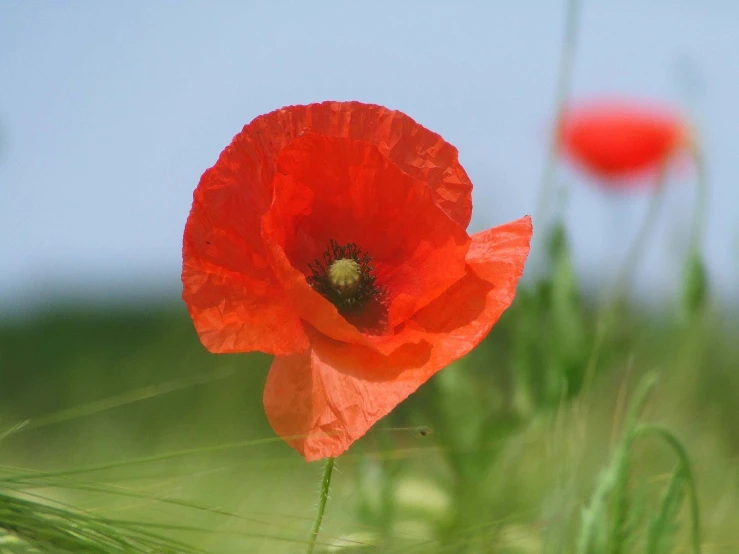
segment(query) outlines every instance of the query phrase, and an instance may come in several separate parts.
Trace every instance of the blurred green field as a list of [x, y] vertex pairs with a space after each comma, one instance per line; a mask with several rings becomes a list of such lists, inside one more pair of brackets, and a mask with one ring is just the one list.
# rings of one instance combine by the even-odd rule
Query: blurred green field
[[[442, 371], [338, 460], [318, 551], [573, 553], [581, 527], [581, 514], [617, 444], [627, 401], [640, 375], [652, 371], [660, 378], [642, 418], [669, 426], [687, 447], [697, 475], [705, 552], [739, 553], [739, 328], [729, 315], [715, 312], [690, 325], [676, 325], [673, 315], [623, 312], [597, 360], [594, 378], [572, 378], [572, 369], [586, 366], [592, 343], [593, 315], [578, 315], [574, 350], [557, 324], [557, 309], [541, 311], [535, 294], [523, 289], [514, 305], [479, 348], [452, 367]], [[260, 401], [270, 358], [259, 354], [211, 355], [201, 346], [183, 307], [145, 311], [62, 309], [0, 326], [0, 433], [25, 420], [25, 426], [0, 441], [0, 492], [46, 505], [63, 506], [171, 537], [208, 552], [304, 552], [315, 510], [321, 463], [309, 464], [272, 434]], [[645, 526], [674, 467], [674, 457], [659, 443], [642, 442], [634, 451], [634, 465], [629, 484], [633, 540], [626, 552], [644, 552]], [[682, 507], [675, 552], [689, 552], [687, 509]], [[581, 390], [566, 390], [557, 385], [570, 371], [568, 383], [581, 383]], [[0, 534], [0, 552], [22, 548]]]

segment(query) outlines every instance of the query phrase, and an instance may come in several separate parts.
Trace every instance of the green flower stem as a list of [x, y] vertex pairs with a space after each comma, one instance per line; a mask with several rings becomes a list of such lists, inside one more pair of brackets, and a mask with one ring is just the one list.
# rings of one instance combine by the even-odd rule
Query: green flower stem
[[568, 99], [573, 70], [578, 31], [579, 0], [568, 0], [567, 3], [563, 45], [558, 72], [558, 79], [555, 100], [555, 124], [550, 136], [550, 143], [538, 191], [538, 199], [534, 217], [535, 224], [539, 224], [549, 205], [554, 182], [557, 158], [559, 151], [559, 130], [564, 110]]
[[705, 305], [707, 293], [707, 280], [705, 267], [701, 255], [701, 246], [706, 220], [708, 196], [708, 182], [704, 157], [696, 142], [690, 142], [689, 147], [694, 163], [696, 174], [696, 188], [691, 232], [683, 271], [682, 314], [686, 323], [692, 321]]
[[621, 266], [597, 323], [593, 345], [584, 376], [584, 382], [586, 386], [593, 377], [600, 350], [611, 328], [618, 303], [627, 290], [636, 267], [642, 256], [647, 239], [652, 233], [656, 223], [658, 211], [663, 199], [663, 193], [667, 172], [667, 164], [665, 163], [658, 173], [653, 194], [645, 216]]
[[700, 554], [701, 550], [701, 534], [700, 513], [696, 482], [694, 474], [687, 451], [680, 441], [672, 432], [665, 428], [657, 425], [650, 425], [644, 424], [636, 427], [632, 434], [634, 441], [638, 438], [650, 436], [659, 438], [669, 445], [677, 456], [686, 476], [689, 485], [688, 489], [691, 515], [691, 543], [693, 554]]
[[690, 245], [689, 256], [699, 251], [702, 238], [705, 226], [707, 209], [708, 195], [708, 180], [705, 159], [701, 150], [694, 142], [690, 149], [694, 161], [696, 174], [696, 185], [697, 187], [690, 240]]
[[611, 304], [618, 302], [620, 296], [626, 292], [630, 283], [633, 273], [641, 258], [648, 238], [652, 233], [656, 223], [658, 211], [662, 203], [664, 186], [667, 173], [667, 169], [666, 164], [659, 170], [654, 187], [655, 187], [647, 211], [639, 229], [631, 245], [617, 276], [611, 295]]
[[312, 554], [315, 546], [322, 522], [328, 498], [329, 491], [332, 473], [334, 468], [335, 458], [328, 458], [325, 465], [319, 493], [319, 502], [318, 511], [311, 532], [308, 545], [307, 554]]
[[632, 446], [637, 437], [636, 429], [642, 412], [656, 383], [656, 377], [652, 374], [648, 374], [639, 382], [625, 420], [625, 430], [626, 436], [620, 445], [615, 456], [613, 468], [612, 512], [610, 516], [610, 536], [608, 554], [621, 554], [626, 541], [627, 533], [627, 517], [629, 509], [628, 484], [632, 466], [631, 459]]

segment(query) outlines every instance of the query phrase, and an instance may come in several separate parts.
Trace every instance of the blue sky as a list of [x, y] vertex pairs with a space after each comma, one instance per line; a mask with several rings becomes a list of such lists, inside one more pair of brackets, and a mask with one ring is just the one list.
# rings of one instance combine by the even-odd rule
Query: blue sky
[[[284, 105], [332, 99], [357, 99], [401, 109], [454, 144], [475, 186], [473, 231], [532, 213], [543, 163], [563, 25], [564, 1], [483, 2], [398, 1], [220, 2], [151, 0], [128, 2], [28, 2], [5, 0], [0, 9], [0, 310], [22, 310], [61, 298], [116, 299], [174, 297], [178, 294], [182, 229], [197, 180], [235, 133], [253, 117]], [[711, 181], [710, 216], [705, 245], [711, 279], [719, 296], [738, 294], [739, 264], [739, 4], [731, 1], [584, 1], [573, 88], [574, 98], [618, 93], [668, 102], [690, 114], [699, 130], [708, 159]], [[590, 284], [605, 283], [619, 262], [647, 204], [646, 195], [613, 196], [605, 193], [565, 167], [559, 175], [571, 185], [567, 213], [579, 275]], [[668, 299], [677, 286], [694, 189], [689, 177], [680, 177], [669, 190], [657, 234], [651, 239], [639, 279], [640, 291]]]

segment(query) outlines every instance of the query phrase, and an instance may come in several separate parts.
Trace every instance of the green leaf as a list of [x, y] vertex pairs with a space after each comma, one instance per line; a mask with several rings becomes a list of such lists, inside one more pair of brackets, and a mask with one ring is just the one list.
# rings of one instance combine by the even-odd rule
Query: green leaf
[[682, 464], [678, 464], [672, 475], [668, 486], [662, 496], [658, 512], [650, 521], [648, 531], [646, 554], [670, 554], [678, 527], [676, 521], [680, 507], [685, 496], [686, 473]]

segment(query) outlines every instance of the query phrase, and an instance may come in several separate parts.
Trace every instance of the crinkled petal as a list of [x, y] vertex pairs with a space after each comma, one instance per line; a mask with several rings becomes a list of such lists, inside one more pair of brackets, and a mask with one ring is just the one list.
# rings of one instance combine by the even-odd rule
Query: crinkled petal
[[338, 342], [310, 331], [312, 350], [297, 356], [276, 358], [270, 370], [264, 394], [264, 403], [268, 418], [275, 432], [282, 436], [309, 461], [341, 454], [374, 424], [438, 371], [472, 350], [488, 332], [514, 298], [516, 285], [522, 273], [528, 253], [532, 230], [531, 219], [527, 217], [474, 235], [467, 259], [469, 274], [411, 319], [417, 332], [423, 332], [424, 340], [416, 344], [407, 344], [388, 357], [359, 345]]
[[427, 184], [437, 205], [462, 227], [467, 227], [471, 214], [471, 183], [458, 161], [457, 150], [438, 135], [426, 129], [404, 114], [378, 106], [353, 102], [325, 102], [320, 104], [286, 107], [258, 117], [245, 127], [223, 152], [215, 166], [205, 172], [195, 192], [192, 210], [186, 226], [183, 249], [183, 295], [203, 344], [213, 352], [233, 352], [255, 350], [276, 354], [294, 353], [304, 348], [306, 341], [300, 322], [267, 260], [271, 257], [261, 239], [261, 218], [271, 203], [277, 153], [306, 131], [370, 142], [387, 158], [405, 173]]
[[405, 114], [376, 105], [353, 102], [328, 101], [314, 104], [289, 106], [258, 117], [244, 129], [270, 138], [273, 144], [272, 152], [276, 152], [306, 131], [322, 134], [327, 136], [366, 141], [375, 145], [384, 156], [409, 175], [425, 183], [431, 188], [435, 202], [452, 219], [464, 228], [469, 224], [472, 210], [471, 192], [472, 184], [458, 160], [458, 150], [437, 134], [427, 129]]
[[260, 234], [261, 216], [270, 204], [272, 196], [271, 182], [264, 183], [262, 173], [270, 171], [263, 157], [264, 146], [257, 138], [242, 133], [221, 155], [215, 166], [206, 171], [194, 193], [193, 205], [185, 227], [183, 242], [183, 297], [202, 342], [212, 352], [241, 352], [257, 350], [279, 355], [303, 351], [308, 345], [301, 321], [285, 298], [284, 293], [270, 266], [269, 257]]
[[[276, 355], [283, 355], [303, 350], [309, 345], [301, 324], [291, 306], [283, 302], [276, 302], [272, 299], [284, 293], [281, 289], [257, 280], [249, 280], [238, 274], [229, 274], [221, 270], [210, 272], [194, 265], [184, 268], [183, 275], [185, 289], [183, 294], [196, 329], [204, 346], [213, 353], [233, 353], [259, 351]], [[261, 289], [261, 295], [255, 292]]]
[[401, 171], [370, 143], [306, 133], [286, 147], [279, 153], [273, 205], [263, 220], [263, 233], [266, 239], [280, 245], [286, 255], [275, 254], [275, 267], [302, 316], [327, 335], [339, 340], [355, 342], [360, 339], [348, 322], [341, 322], [335, 307], [317, 296], [304, 280], [310, 274], [309, 264], [323, 255], [332, 240], [340, 244], [354, 243], [371, 256], [378, 284], [382, 288], [387, 308], [387, 326], [390, 331], [442, 293], [465, 274], [465, 257], [470, 240], [465, 231], [445, 215], [435, 203], [429, 187]]
[[275, 358], [269, 372], [264, 392], [264, 408], [272, 428], [309, 461], [341, 455], [356, 440], [365, 434], [374, 423], [389, 412], [412, 392], [426, 379], [415, 373], [421, 370], [429, 355], [429, 344], [404, 345], [388, 357], [360, 345], [341, 343], [319, 335], [312, 338], [312, 350], [300, 355]]
[[436, 371], [471, 351], [486, 336], [502, 314], [514, 301], [517, 284], [522, 274], [529, 251], [532, 228], [530, 217], [526, 217], [473, 235], [470, 249], [467, 255], [468, 274], [434, 302], [413, 317], [412, 322], [426, 331], [428, 340], [435, 346], [429, 363]]

